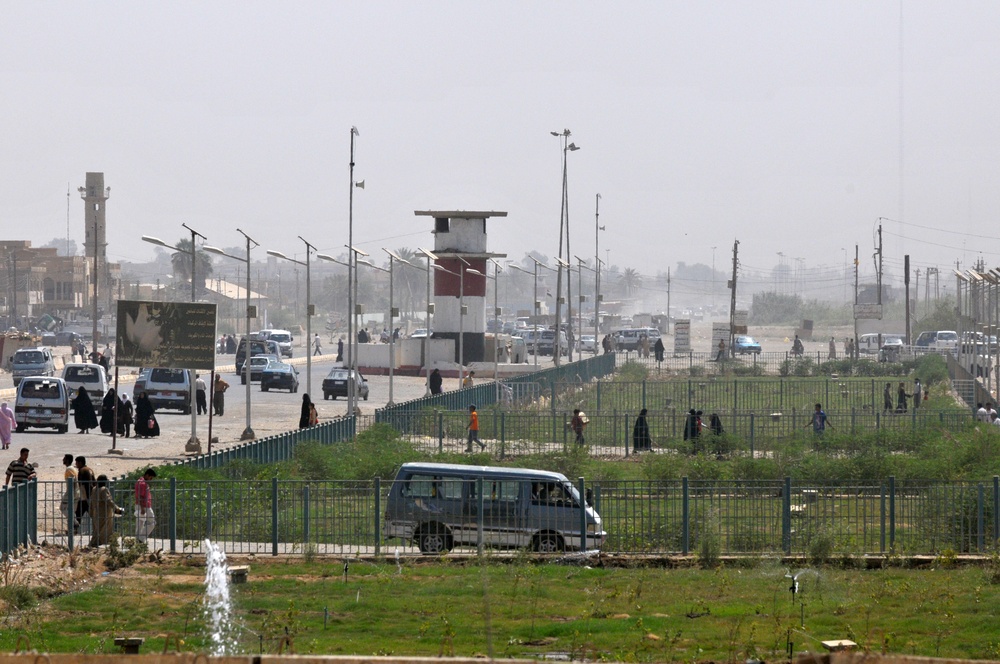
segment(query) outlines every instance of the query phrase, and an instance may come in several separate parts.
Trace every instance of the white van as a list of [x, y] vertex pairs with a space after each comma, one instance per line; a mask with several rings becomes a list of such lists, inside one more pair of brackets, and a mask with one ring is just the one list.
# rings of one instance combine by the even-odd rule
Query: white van
[[[480, 527], [484, 545], [500, 547], [529, 547], [536, 551], [550, 553], [570, 549], [599, 548], [608, 536], [602, 529], [601, 518], [579, 493], [576, 487], [562, 474], [538, 470], [431, 463], [407, 463], [402, 465], [390, 489], [385, 514], [384, 536], [415, 542], [423, 554], [442, 554], [457, 546], [477, 545]], [[482, 511], [480, 515], [479, 480], [482, 480]]]
[[98, 412], [102, 405], [104, 396], [107, 392], [109, 387], [107, 375], [103, 367], [97, 364], [81, 363], [73, 363], [65, 365], [61, 376], [71, 396], [75, 396], [77, 392], [81, 387], [86, 389], [91, 400]]
[[176, 409], [185, 414], [191, 414], [191, 390], [190, 375], [188, 371], [183, 369], [163, 368], [152, 368], [146, 380], [145, 391], [155, 409]]
[[14, 386], [17, 387], [23, 378], [29, 376], [55, 376], [56, 372], [53, 355], [50, 349], [42, 347], [23, 348], [16, 351], [11, 359], [11, 368]]
[[31, 427], [54, 427], [58, 433], [66, 433], [68, 429], [69, 415], [69, 393], [64, 381], [57, 377], [30, 376], [22, 379], [18, 386], [14, 409], [16, 429], [20, 433]]
[[265, 340], [277, 342], [281, 357], [292, 357], [293, 354], [292, 347], [293, 338], [290, 332], [286, 330], [275, 329], [271, 330], [267, 330]]
[[623, 350], [634, 351], [638, 349], [641, 337], [645, 336], [649, 342], [649, 349], [652, 351], [657, 339], [661, 336], [660, 332], [657, 328], [647, 327], [642, 327], [638, 328], [623, 328], [614, 333], [615, 336], [618, 340], [619, 345], [618, 350]]
[[[888, 345], [901, 348], [904, 335], [891, 333], [867, 333], [860, 336], [858, 340], [858, 352], [861, 354], [879, 354], [883, 347]], [[881, 347], [878, 341], [881, 335]]]

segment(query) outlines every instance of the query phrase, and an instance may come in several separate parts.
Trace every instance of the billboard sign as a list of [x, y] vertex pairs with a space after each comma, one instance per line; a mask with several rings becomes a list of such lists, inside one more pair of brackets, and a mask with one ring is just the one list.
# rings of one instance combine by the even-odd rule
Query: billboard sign
[[115, 360], [118, 365], [128, 367], [157, 367], [212, 371], [215, 365], [216, 304], [140, 301], [118, 301]]
[[875, 303], [854, 304], [854, 319], [871, 319], [882, 320], [882, 305]]
[[674, 353], [686, 353], [691, 351], [690, 338], [690, 319], [679, 319], [675, 321], [674, 332]]

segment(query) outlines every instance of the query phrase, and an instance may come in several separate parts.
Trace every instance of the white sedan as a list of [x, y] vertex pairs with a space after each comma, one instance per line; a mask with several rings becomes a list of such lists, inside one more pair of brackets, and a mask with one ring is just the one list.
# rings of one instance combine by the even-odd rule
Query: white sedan
[[578, 344], [578, 350], [583, 351], [596, 352], [596, 348], [597, 348], [595, 335], [581, 335]]
[[428, 337], [428, 329], [416, 329], [408, 338], [415, 339], [420, 339]]

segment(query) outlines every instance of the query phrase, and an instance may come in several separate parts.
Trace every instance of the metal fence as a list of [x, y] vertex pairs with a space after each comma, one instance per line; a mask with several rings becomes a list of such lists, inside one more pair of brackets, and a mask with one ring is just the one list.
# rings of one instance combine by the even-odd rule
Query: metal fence
[[[664, 555], [694, 554], [743, 555], [778, 554], [824, 557], [869, 554], [931, 555], [945, 553], [983, 553], [995, 547], [1000, 529], [1000, 477], [984, 483], [897, 482], [891, 477], [878, 484], [801, 484], [788, 477], [783, 481], [607, 481], [590, 483], [579, 480], [601, 516], [606, 539], [600, 548], [606, 553]], [[201, 550], [205, 539], [221, 544], [229, 552], [250, 554], [313, 553], [319, 555], [356, 555], [417, 554], [419, 549], [414, 541], [384, 538], [387, 498], [392, 481], [180, 481], [172, 479], [151, 484], [157, 522], [151, 536], [151, 547], [172, 551]], [[487, 504], [461, 506], [462, 528], [479, 534], [455, 545], [455, 553], [472, 554], [498, 540], [497, 532], [515, 528], [528, 533], [555, 529], [555, 523], [514, 493], [499, 495], [496, 488], [480, 492]], [[27, 484], [38, 496], [38, 517], [21, 537], [71, 545], [72, 517], [61, 514], [59, 504], [71, 481]], [[441, 500], [468, 501], [460, 487], [427, 494], [428, 507], [434, 509]], [[130, 506], [133, 486], [118, 481], [111, 486], [117, 504]], [[135, 516], [129, 511], [114, 523], [116, 536], [135, 533]], [[87, 535], [72, 542], [74, 546], [86, 545]], [[579, 502], [565, 504], [579, 512]], [[86, 516], [80, 530], [87, 533]]]
[[0, 488], [0, 557], [23, 545], [36, 541], [33, 536], [37, 529], [36, 515], [38, 483], [34, 481], [23, 483], [18, 483], [8, 487]]
[[398, 414], [421, 410], [466, 410], [471, 403], [480, 408], [498, 403], [518, 405], [534, 401], [554, 384], [559, 383], [583, 384], [614, 372], [616, 359], [615, 354], [605, 354], [551, 368], [500, 380], [499, 385], [489, 382], [458, 390], [422, 397], [375, 410], [375, 421], [393, 424], [399, 420]]

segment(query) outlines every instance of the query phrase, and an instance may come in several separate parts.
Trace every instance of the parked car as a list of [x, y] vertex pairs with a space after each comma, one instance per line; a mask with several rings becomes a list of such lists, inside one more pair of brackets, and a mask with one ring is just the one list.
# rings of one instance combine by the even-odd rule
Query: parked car
[[[289, 364], [281, 362], [270, 362], [262, 371], [260, 380], [261, 384], [261, 391], [266, 392], [272, 389], [286, 389], [293, 393], [297, 392], [299, 387], [299, 381], [298, 372], [296, 368]], [[251, 358], [251, 373], [253, 369], [253, 358]]]
[[[279, 356], [272, 354], [265, 354], [263, 355], [257, 355], [250, 357], [249, 366], [250, 381], [252, 382], [261, 380], [263, 372], [271, 362], [278, 363], [280, 362]], [[245, 373], [240, 374], [241, 384], [246, 384], [247, 377]]]
[[29, 427], [51, 427], [61, 434], [67, 432], [69, 419], [69, 393], [65, 383], [60, 377], [29, 376], [22, 379], [19, 383], [15, 400], [14, 414], [17, 432], [23, 432]]
[[151, 368], [140, 368], [139, 372], [133, 387], [133, 401], [135, 401], [146, 388], [146, 383], [152, 370]]
[[349, 376], [350, 371], [350, 379], [355, 381], [355, 394], [367, 402], [369, 395], [369, 387], [366, 379], [358, 372], [354, 370], [350, 370], [340, 367], [335, 367], [329, 373], [324, 380], [322, 385], [324, 400], [331, 398], [335, 400], [339, 396], [348, 398]]
[[734, 338], [733, 347], [734, 354], [757, 354], [761, 353], [761, 345], [753, 337], [745, 335], [738, 335]]

